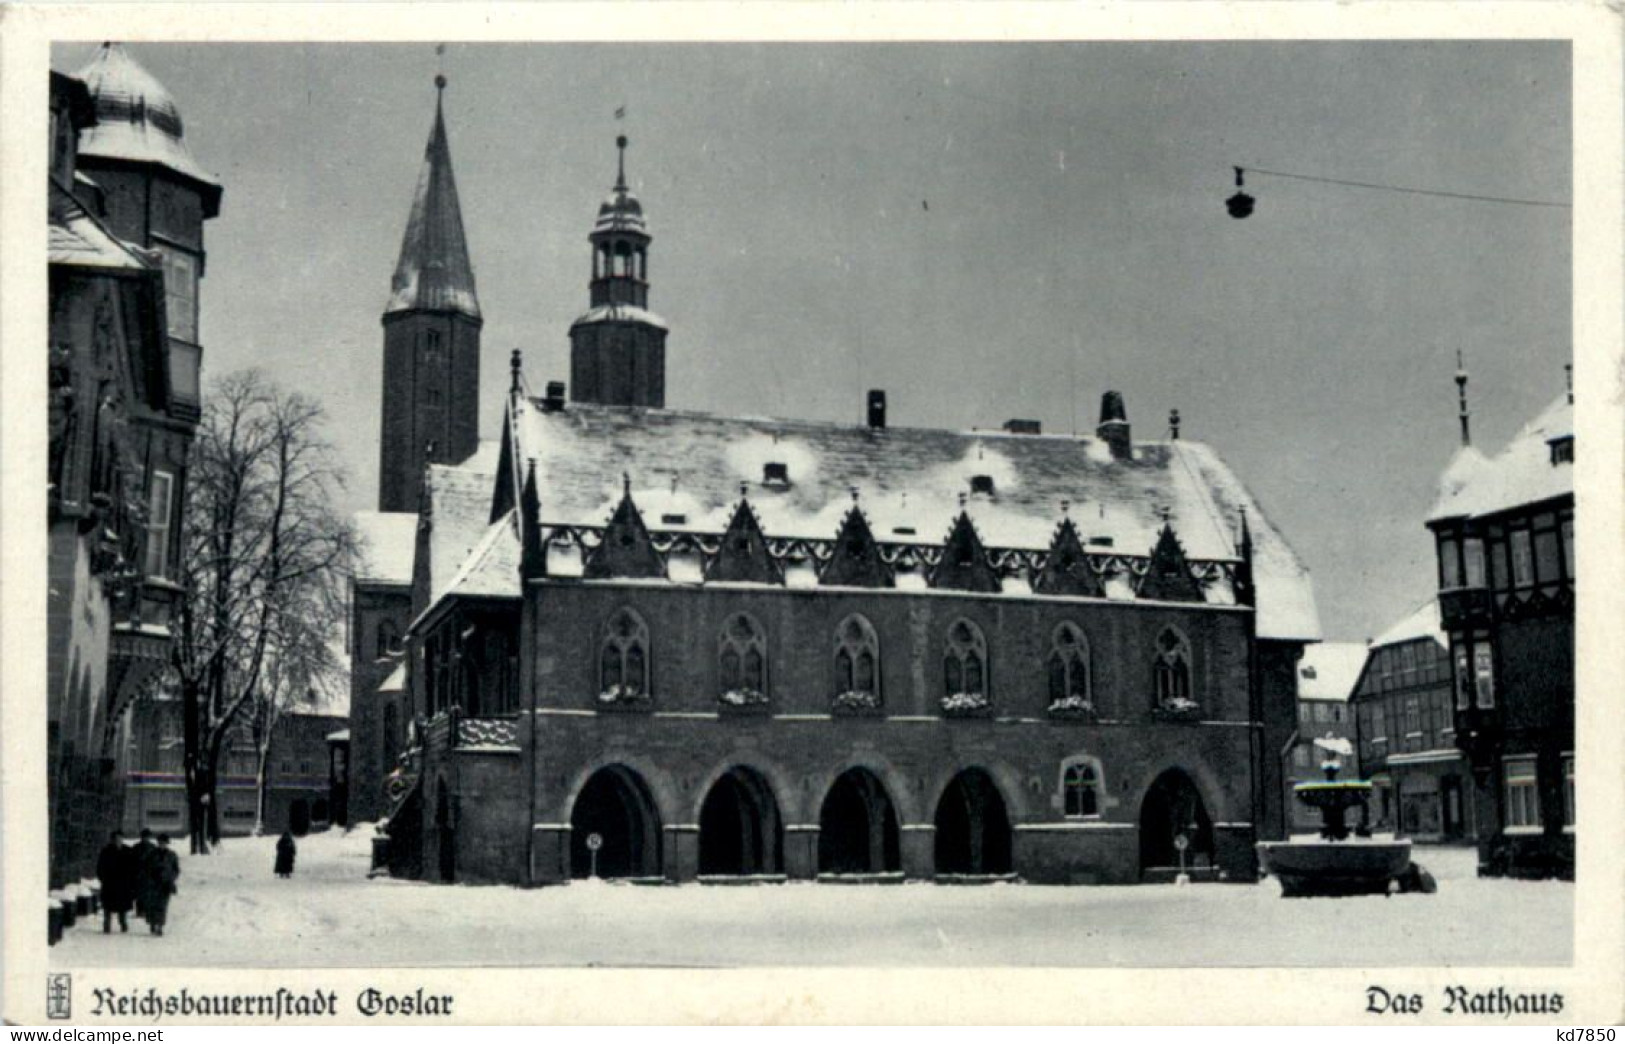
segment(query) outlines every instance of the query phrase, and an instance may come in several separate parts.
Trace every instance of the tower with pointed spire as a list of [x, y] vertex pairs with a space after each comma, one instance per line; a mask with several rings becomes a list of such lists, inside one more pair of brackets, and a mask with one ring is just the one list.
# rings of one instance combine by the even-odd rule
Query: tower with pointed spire
[[664, 407], [666, 324], [648, 309], [647, 250], [651, 241], [640, 202], [627, 186], [625, 174], [626, 136], [618, 136], [618, 172], [613, 190], [600, 207], [595, 225], [589, 236], [593, 254], [590, 288], [590, 307], [571, 326], [571, 397], [573, 401], [619, 406]]
[[464, 231], [443, 114], [445, 76], [436, 75], [436, 111], [382, 322], [384, 330], [383, 386], [380, 453], [379, 510], [387, 512], [417, 512], [424, 468], [427, 463], [459, 463], [478, 449], [478, 400], [481, 317]]

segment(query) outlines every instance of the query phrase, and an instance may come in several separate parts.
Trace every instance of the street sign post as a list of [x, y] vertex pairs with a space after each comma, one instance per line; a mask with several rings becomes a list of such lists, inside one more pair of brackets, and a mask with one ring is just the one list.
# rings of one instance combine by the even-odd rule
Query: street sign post
[[598, 853], [604, 843], [601, 835], [595, 832], [589, 834], [586, 840], [586, 844], [590, 857], [590, 877], [597, 878], [597, 865]]

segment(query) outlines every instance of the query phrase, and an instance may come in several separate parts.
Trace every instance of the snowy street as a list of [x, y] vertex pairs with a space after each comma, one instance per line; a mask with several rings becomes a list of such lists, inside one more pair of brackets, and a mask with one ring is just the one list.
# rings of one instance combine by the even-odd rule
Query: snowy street
[[1472, 849], [1418, 848], [1417, 859], [1439, 879], [1437, 895], [1283, 900], [1273, 880], [1254, 886], [949, 887], [929, 884], [850, 886], [804, 883], [750, 887], [647, 887], [596, 882], [531, 891], [499, 886], [444, 886], [366, 877], [371, 829], [365, 826], [347, 835], [334, 831], [301, 839], [294, 879], [272, 876], [274, 837], [230, 840], [216, 856], [182, 858], [182, 874], [164, 938], [155, 938], [133, 917], [130, 934], [105, 936], [82, 921], [51, 952], [52, 967], [137, 966], [295, 967], [300, 966], [783, 966], [791, 965], [1230, 966], [1456, 966], [1565, 964], [1571, 961], [1574, 885], [1476, 878]]

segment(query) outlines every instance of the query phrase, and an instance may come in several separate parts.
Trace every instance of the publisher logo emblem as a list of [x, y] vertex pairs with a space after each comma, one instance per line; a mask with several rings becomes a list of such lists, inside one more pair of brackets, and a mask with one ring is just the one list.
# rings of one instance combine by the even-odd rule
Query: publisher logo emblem
[[47, 1002], [46, 1007], [48, 1019], [65, 1020], [71, 1018], [71, 973], [54, 973], [47, 976]]

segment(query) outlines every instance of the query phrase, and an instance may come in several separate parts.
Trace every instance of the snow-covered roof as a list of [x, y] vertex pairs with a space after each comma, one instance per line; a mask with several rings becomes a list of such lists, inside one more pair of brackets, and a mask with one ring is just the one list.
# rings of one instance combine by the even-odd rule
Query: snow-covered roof
[[662, 317], [646, 309], [628, 304], [609, 303], [591, 308], [579, 316], [571, 326], [577, 326], [588, 323], [618, 321], [625, 322], [638, 322], [658, 327], [662, 329], [668, 329], [668, 325]]
[[465, 560], [441, 596], [500, 597], [520, 597], [519, 577], [521, 550], [516, 509], [511, 509], [490, 525], [481, 540]]
[[1347, 701], [1358, 679], [1368, 654], [1368, 649], [1364, 642], [1321, 642], [1307, 645], [1298, 666], [1298, 698], [1309, 700]]
[[1423, 638], [1431, 638], [1442, 646], [1448, 645], [1447, 638], [1441, 624], [1440, 609], [1436, 598], [1430, 598], [1370, 642], [1373, 649]]
[[[466, 461], [456, 466], [432, 464], [427, 469], [424, 506], [428, 531], [427, 562], [428, 600], [420, 620], [456, 588], [458, 594], [519, 597], [517, 534], [512, 519], [490, 520], [501, 443], [488, 440]], [[504, 528], [512, 538], [512, 555], [502, 545]], [[511, 580], [504, 586], [504, 563], [512, 563], [507, 572]]]
[[1468, 446], [1458, 452], [1441, 479], [1439, 497], [1428, 515], [1428, 521], [1487, 515], [1573, 493], [1573, 464], [1552, 462], [1550, 441], [1573, 436], [1573, 407], [1565, 393], [1525, 426], [1499, 455], [1489, 459]]
[[407, 667], [404, 660], [397, 665], [380, 685], [376, 691], [382, 694], [397, 693], [405, 691]]
[[369, 510], [357, 512], [354, 517], [359, 543], [355, 576], [357, 582], [406, 585], [411, 581], [417, 522], [417, 514], [407, 512], [382, 512]]
[[[878, 540], [922, 543], [943, 541], [958, 511], [966, 510], [988, 548], [1047, 550], [1065, 508], [1091, 550], [1131, 555], [1149, 555], [1166, 516], [1191, 558], [1235, 561], [1237, 530], [1244, 512], [1253, 538], [1258, 631], [1262, 637], [1318, 640], [1320, 629], [1309, 574], [1242, 485], [1209, 446], [1189, 441], [1138, 442], [1130, 460], [1115, 460], [1103, 439], [869, 426], [576, 404], [548, 411], [537, 401], [520, 400], [511, 419], [514, 461], [535, 460], [543, 525], [603, 525], [621, 498], [625, 473], [632, 496], [650, 529], [723, 533], [743, 490], [768, 536], [832, 540], [853, 503], [853, 488]], [[787, 483], [765, 480], [769, 463], [785, 465]], [[971, 492], [973, 476], [992, 481], [992, 494]]]
[[436, 113], [415, 192], [385, 314], [415, 310], [456, 312], [478, 319], [480, 312], [472, 269], [469, 258], [441, 105], [437, 102]]
[[80, 156], [159, 165], [198, 184], [204, 202], [205, 218], [217, 215], [221, 193], [219, 182], [199, 165], [184, 140], [184, 127], [171, 93], [118, 43], [103, 43], [91, 61], [75, 75], [87, 86], [96, 108], [97, 122], [81, 131], [77, 151]]
[[114, 236], [98, 218], [87, 210], [69, 190], [52, 179], [49, 183], [48, 263], [130, 271], [147, 271], [153, 267], [133, 247]]

